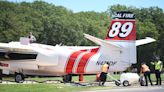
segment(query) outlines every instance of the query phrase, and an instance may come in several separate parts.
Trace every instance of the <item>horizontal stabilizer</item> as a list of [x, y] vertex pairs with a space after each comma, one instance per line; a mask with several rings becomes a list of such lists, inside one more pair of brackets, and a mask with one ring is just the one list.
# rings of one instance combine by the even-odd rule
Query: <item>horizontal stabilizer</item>
[[84, 37], [95, 43], [99, 45], [106, 45], [114, 47], [120, 49], [120, 46], [105, 40], [100, 39], [95, 37], [88, 34], [84, 34]]
[[136, 40], [136, 46], [147, 44], [152, 42], [157, 41], [155, 39], [148, 37], [144, 38], [146, 39]]

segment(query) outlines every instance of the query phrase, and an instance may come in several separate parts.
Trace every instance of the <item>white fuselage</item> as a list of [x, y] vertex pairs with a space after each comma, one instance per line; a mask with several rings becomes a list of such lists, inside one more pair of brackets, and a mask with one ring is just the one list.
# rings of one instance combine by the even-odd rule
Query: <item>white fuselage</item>
[[96, 74], [100, 72], [101, 72], [101, 67], [104, 63], [108, 62], [110, 63], [109, 72], [119, 71], [123, 71], [127, 69], [132, 63], [133, 62], [127, 61], [126, 62], [127, 58], [124, 52], [128, 51], [124, 48], [126, 50], [119, 50], [113, 49], [111, 46], [110, 48], [106, 47], [95, 47], [92, 49], [89, 48], [91, 47], [84, 47], [90, 49], [82, 50], [77, 49], [80, 48], [84, 48], [82, 47], [76, 47], [58, 46], [58, 45], [54, 47], [54, 46], [45, 45], [39, 44], [31, 44], [31, 46], [36, 48], [38, 49], [40, 48], [45, 49], [44, 52], [45, 53], [38, 53], [37, 56], [36, 60], [31, 60], [33, 61], [28, 60], [22, 61], [19, 60], [15, 61], [4, 61], [4, 63], [8, 63], [9, 64], [8, 68], [4, 68], [4, 69], [12, 71], [13, 73], [17, 71], [18, 72], [20, 71], [26, 73], [24, 74], [37, 75], [47, 75], [45, 76], [53, 75], [51, 76], [70, 74]]

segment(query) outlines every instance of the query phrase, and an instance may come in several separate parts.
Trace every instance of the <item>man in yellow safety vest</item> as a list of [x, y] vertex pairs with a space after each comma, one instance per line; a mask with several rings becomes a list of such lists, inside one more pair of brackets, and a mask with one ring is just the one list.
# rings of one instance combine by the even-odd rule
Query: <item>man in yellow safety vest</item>
[[163, 67], [163, 65], [162, 60], [161, 62], [158, 58], [155, 62], [151, 62], [151, 64], [155, 66], [155, 70], [156, 80], [156, 85], [161, 85], [162, 84], [161, 79], [161, 74]]

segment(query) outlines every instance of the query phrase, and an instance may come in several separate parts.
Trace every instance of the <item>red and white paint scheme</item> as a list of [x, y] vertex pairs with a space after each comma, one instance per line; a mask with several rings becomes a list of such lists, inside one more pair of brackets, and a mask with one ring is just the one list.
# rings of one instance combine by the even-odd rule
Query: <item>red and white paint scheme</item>
[[[37, 54], [36, 59], [20, 60], [0, 61], [0, 67], [3, 71], [4, 75], [5, 74], [15, 73], [17, 75], [22, 76], [22, 74], [33, 75], [57, 76], [61, 76], [69, 74], [96, 74], [101, 72], [101, 65], [107, 62], [111, 63], [110, 64], [109, 72], [119, 71], [123, 71], [125, 70], [133, 64], [137, 62], [136, 57], [136, 48], [137, 46], [153, 42], [155, 41], [154, 39], [147, 37], [146, 39], [138, 40], [136, 42], [136, 29], [135, 20], [133, 19], [124, 19], [126, 18], [119, 19], [117, 18], [112, 20], [111, 25], [108, 30], [107, 34], [104, 40], [97, 38], [87, 34], [84, 34], [84, 37], [90, 40], [98, 45], [99, 46], [62, 46], [58, 45], [54, 46], [47, 45], [35, 43], [27, 43], [25, 44], [21, 42], [0, 43], [0, 49], [3, 50], [7, 51], [8, 53], [12, 52], [19, 53], [33, 53]], [[125, 18], [125, 15], [121, 15], [124, 16]]]

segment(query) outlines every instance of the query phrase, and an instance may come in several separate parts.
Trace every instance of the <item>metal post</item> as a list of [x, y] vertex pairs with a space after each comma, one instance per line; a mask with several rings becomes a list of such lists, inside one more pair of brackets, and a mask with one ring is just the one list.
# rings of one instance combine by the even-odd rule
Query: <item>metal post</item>
[[79, 77], [79, 81], [82, 82], [83, 82], [83, 74], [80, 74]]

